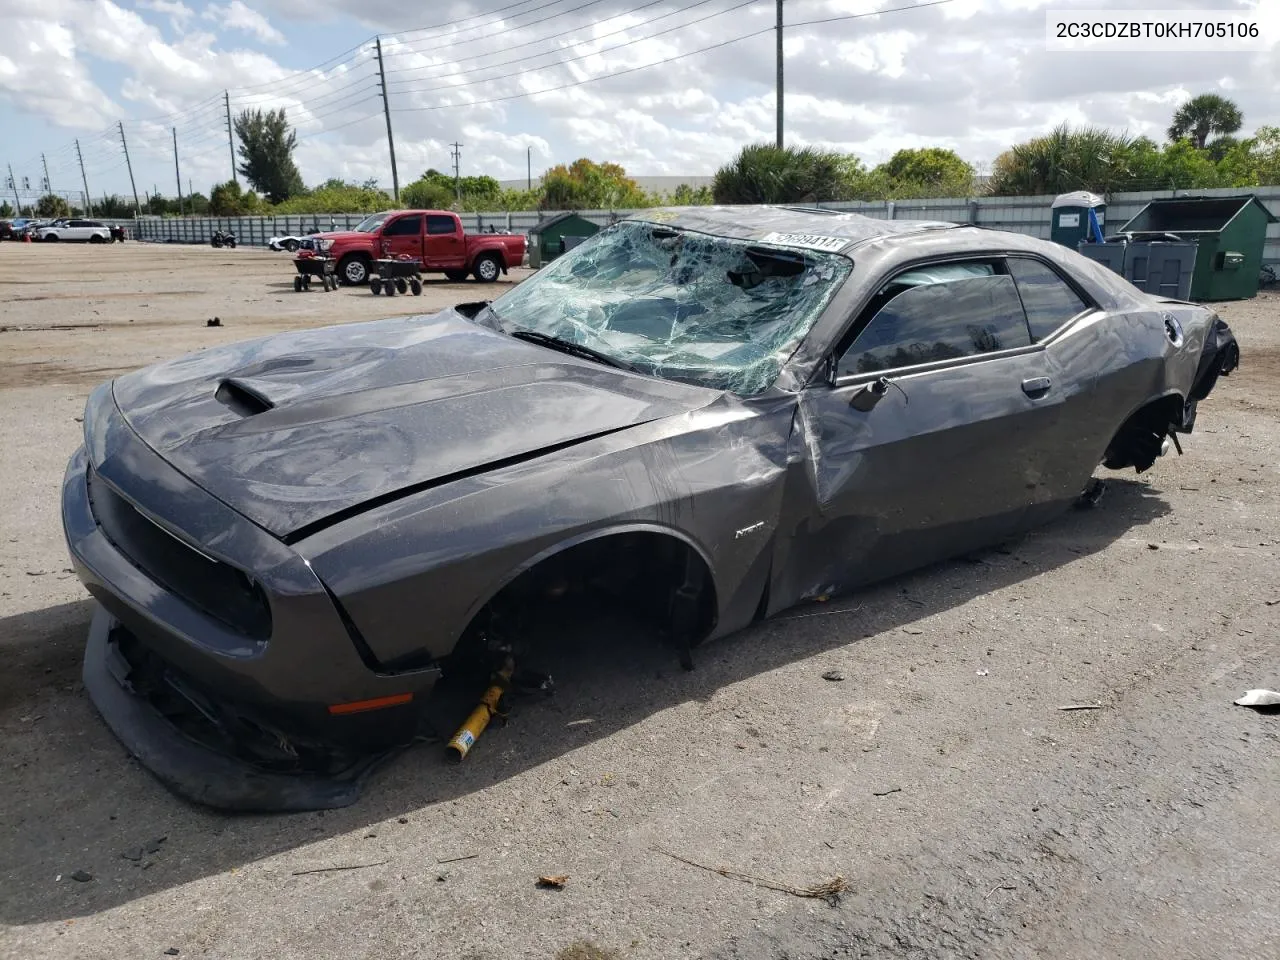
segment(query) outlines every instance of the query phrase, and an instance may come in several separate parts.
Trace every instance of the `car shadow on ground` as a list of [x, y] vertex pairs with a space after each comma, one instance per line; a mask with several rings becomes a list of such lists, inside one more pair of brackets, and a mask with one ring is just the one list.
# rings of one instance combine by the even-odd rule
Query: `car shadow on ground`
[[[603, 618], [586, 629], [574, 629], [535, 665], [555, 676], [556, 694], [518, 699], [510, 724], [487, 734], [464, 764], [449, 764], [440, 744], [415, 746], [380, 769], [355, 806], [323, 813], [227, 816], [187, 803], [168, 793], [122, 749], [102, 723], [79, 685], [79, 654], [93, 607], [85, 601], [9, 618], [0, 622], [7, 665], [0, 697], [0, 862], [6, 894], [0, 901], [0, 924], [27, 924], [84, 916], [257, 860], [465, 797], [632, 726], [677, 704], [707, 700], [725, 686], [910, 624], [1095, 553], [1170, 511], [1158, 489], [1141, 482], [1110, 479], [1107, 495], [1095, 509], [1075, 511], [1022, 539], [960, 560], [949, 561], [828, 602], [797, 607], [732, 636], [695, 649], [693, 672], [681, 671], [674, 653], [632, 627]], [[451, 727], [475, 702], [475, 690], [464, 698], [443, 694], [431, 714]], [[145, 872], [139, 863], [120, 859], [123, 852], [167, 835]], [[90, 882], [67, 881], [77, 869], [94, 875]]]

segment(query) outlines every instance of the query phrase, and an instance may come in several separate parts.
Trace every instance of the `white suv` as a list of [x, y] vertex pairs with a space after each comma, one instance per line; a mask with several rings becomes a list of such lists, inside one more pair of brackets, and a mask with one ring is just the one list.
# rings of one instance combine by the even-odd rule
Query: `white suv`
[[106, 225], [96, 221], [80, 219], [70, 219], [39, 229], [35, 238], [42, 241], [58, 241], [63, 240], [96, 242], [110, 242], [110, 228]]

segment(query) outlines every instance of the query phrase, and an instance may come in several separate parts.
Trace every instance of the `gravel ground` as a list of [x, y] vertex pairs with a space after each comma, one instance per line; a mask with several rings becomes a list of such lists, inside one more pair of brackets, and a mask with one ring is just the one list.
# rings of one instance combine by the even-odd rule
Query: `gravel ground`
[[[497, 292], [474, 284], [431, 283], [423, 298], [376, 299], [363, 290], [293, 294], [287, 257], [244, 250], [0, 245], [0, 657], [0, 957], [196, 957], [735, 958], [901, 957], [1210, 958], [1280, 955], [1280, 820], [1271, 792], [1279, 777], [1280, 718], [1231, 705], [1246, 688], [1280, 686], [1280, 502], [1280, 296], [1220, 306], [1242, 342], [1243, 365], [1202, 408], [1197, 432], [1146, 476], [1119, 475], [1096, 510], [1075, 513], [1021, 541], [846, 597], [804, 607], [698, 651], [692, 674], [618, 624], [556, 655], [556, 696], [517, 703], [511, 724], [488, 734], [463, 766], [446, 766], [437, 747], [421, 746], [386, 767], [356, 807], [324, 814], [227, 818], [175, 800], [124, 752], [94, 713], [79, 684], [79, 656], [91, 609], [66, 560], [58, 516], [59, 482], [88, 389], [118, 372], [207, 345], [290, 328], [424, 310]], [[836, 906], [716, 874], [668, 855], [800, 888], [842, 875], [850, 887]], [[536, 887], [539, 874], [568, 874], [563, 891]]]

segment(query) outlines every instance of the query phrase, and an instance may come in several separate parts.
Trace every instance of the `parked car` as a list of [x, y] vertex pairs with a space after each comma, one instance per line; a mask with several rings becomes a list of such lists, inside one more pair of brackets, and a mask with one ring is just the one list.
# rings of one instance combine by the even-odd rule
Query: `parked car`
[[7, 238], [17, 241], [23, 240], [26, 236], [32, 235], [34, 239], [34, 231], [43, 225], [47, 225], [47, 221], [42, 221], [30, 218], [16, 218], [10, 221], [10, 236]]
[[421, 260], [423, 272], [443, 273], [452, 281], [462, 281], [473, 275], [481, 282], [494, 282], [512, 266], [519, 266], [523, 260], [525, 239], [522, 235], [466, 234], [457, 214], [445, 211], [411, 210], [372, 214], [350, 231], [322, 232], [312, 238], [316, 252], [338, 259], [338, 277], [348, 285], [361, 285], [369, 281], [378, 258], [407, 256]]
[[92, 391], [84, 415], [84, 442], [65, 472], [61, 513], [74, 567], [99, 605], [89, 632], [83, 682], [103, 717], [127, 747], [171, 788], [201, 803], [236, 809], [307, 809], [351, 803], [373, 756], [417, 736], [434, 683], [478, 663], [482, 679], [498, 657], [528, 663], [530, 626], [550, 609], [560, 625], [592, 608], [634, 612], [681, 651], [801, 603], [971, 551], [1042, 524], [1098, 490], [1096, 468], [1148, 470], [1177, 435], [1192, 432], [1198, 405], [1240, 358], [1232, 332], [1209, 307], [1154, 297], [1061, 245], [977, 227], [770, 207], [718, 207], [640, 213], [601, 231], [499, 298], [437, 313], [301, 331], [217, 347], [123, 376]]
[[322, 231], [315, 229], [303, 234], [290, 234], [272, 237], [267, 240], [268, 248], [274, 251], [286, 251], [292, 253], [301, 248], [310, 246], [309, 241]]
[[111, 242], [111, 229], [105, 224], [92, 220], [68, 218], [55, 221], [37, 229], [33, 238], [45, 242], [68, 241], [84, 241], [97, 243]]

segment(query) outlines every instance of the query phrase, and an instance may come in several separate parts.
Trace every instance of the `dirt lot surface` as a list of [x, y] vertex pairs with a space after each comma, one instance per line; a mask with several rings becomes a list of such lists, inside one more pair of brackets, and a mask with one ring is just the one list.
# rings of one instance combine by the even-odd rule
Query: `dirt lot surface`
[[[414, 749], [385, 768], [357, 806], [323, 815], [224, 817], [176, 800], [126, 754], [98, 718], [79, 685], [79, 657], [92, 607], [68, 568], [58, 514], [59, 484], [88, 389], [117, 372], [216, 343], [303, 326], [421, 311], [497, 292], [474, 284], [432, 283], [423, 297], [374, 298], [365, 290], [293, 294], [287, 255], [158, 247], [44, 247], [0, 244], [0, 888], [0, 958], [159, 958], [166, 954], [218, 958], [887, 957], [1219, 958], [1280, 956], [1280, 718], [1231, 705], [1247, 688], [1280, 686], [1280, 298], [1221, 306], [1242, 343], [1243, 365], [1202, 408], [1197, 432], [1149, 474], [1119, 476], [1095, 511], [1077, 512], [1022, 541], [846, 597], [808, 606], [696, 652], [697, 670], [684, 674], [669, 653], [609, 631], [551, 664], [560, 692], [519, 706], [509, 725], [488, 734], [462, 767], [446, 766], [436, 745]], [[842, 875], [850, 887], [836, 906], [703, 870], [666, 854], [802, 887]], [[539, 874], [568, 874], [563, 891], [536, 887]]]

